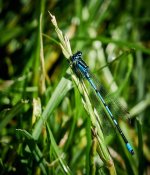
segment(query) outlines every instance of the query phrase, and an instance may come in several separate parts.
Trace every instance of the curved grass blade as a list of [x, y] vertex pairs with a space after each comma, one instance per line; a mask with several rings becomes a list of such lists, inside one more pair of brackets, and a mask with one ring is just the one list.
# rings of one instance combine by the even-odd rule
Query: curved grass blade
[[101, 67], [96, 71], [97, 73], [101, 71], [105, 68], [108, 67], [113, 64], [119, 60], [123, 58], [125, 58], [130, 55], [135, 53], [135, 49], [131, 49], [126, 51], [125, 51], [117, 57], [110, 62], [109, 62], [103, 66]]
[[25, 140], [28, 146], [28, 147], [25, 148], [27, 149], [29, 148], [32, 154], [33, 154], [35, 159], [39, 165], [43, 173], [43, 174], [47, 175], [45, 174], [49, 174], [47, 172], [47, 166], [46, 161], [43, 157], [42, 153], [40, 149], [36, 143], [36, 142], [30, 133], [25, 130], [21, 129], [16, 129], [17, 133], [20, 134], [25, 137], [26, 140]]
[[61, 101], [65, 96], [70, 89], [72, 88], [72, 84], [71, 81], [68, 80], [64, 78], [63, 77], [57, 86], [50, 99], [44, 111], [43, 112], [41, 117], [35, 125], [35, 126], [32, 133], [33, 138], [36, 140], [38, 139], [42, 130], [42, 127], [44, 123], [54, 110], [56, 107]]
[[0, 112], [2, 118], [0, 124], [0, 132], [5, 126], [6, 128], [6, 126], [12, 119], [14, 117], [20, 113], [26, 105], [27, 105], [28, 101], [23, 100], [20, 102], [18, 102], [15, 106], [10, 109], [6, 109], [2, 111], [1, 110], [1, 114]]
[[52, 152], [54, 152], [54, 156], [59, 160], [63, 173], [64, 174], [71, 175], [72, 174], [70, 169], [65, 161], [62, 157], [59, 149], [56, 143], [55, 139], [49, 126], [48, 125], [47, 123], [46, 127], [47, 125], [47, 131], [50, 138], [51, 144], [54, 151]]

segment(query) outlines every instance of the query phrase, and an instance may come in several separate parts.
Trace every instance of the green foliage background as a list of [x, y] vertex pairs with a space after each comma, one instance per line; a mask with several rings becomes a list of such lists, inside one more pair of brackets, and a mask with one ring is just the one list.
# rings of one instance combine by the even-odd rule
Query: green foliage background
[[[149, 131], [150, 122], [149, 118], [150, 114], [150, 49], [150, 1], [132, 0], [123, 1], [115, 0], [93, 0], [89, 1], [78, 0], [68, 1], [54, 0], [48, 1], [44, 0], [38, 1], [24, 0], [4, 1], [0, 0], [0, 5], [0, 112], [0, 167], [1, 174], [107, 174], [136, 175], [149, 174], [150, 168], [150, 150]], [[122, 97], [121, 100], [128, 109], [130, 113], [131, 119], [130, 123], [119, 120], [122, 129], [133, 146], [135, 152], [134, 156], [129, 155], [118, 134], [109, 134], [105, 136], [109, 151], [114, 163], [116, 173], [112, 172], [101, 159], [95, 148], [97, 144], [91, 130], [91, 121], [83, 106], [82, 99], [77, 87], [71, 80], [71, 78], [67, 71], [69, 65], [62, 53], [57, 35], [52, 24], [48, 11], [55, 15], [59, 27], [63, 33], [69, 36], [73, 53], [80, 49], [83, 53], [83, 57], [93, 72], [108, 91], [115, 91], [118, 96]], [[42, 14], [42, 20], [40, 24], [40, 16]], [[44, 56], [44, 63], [41, 61]]]

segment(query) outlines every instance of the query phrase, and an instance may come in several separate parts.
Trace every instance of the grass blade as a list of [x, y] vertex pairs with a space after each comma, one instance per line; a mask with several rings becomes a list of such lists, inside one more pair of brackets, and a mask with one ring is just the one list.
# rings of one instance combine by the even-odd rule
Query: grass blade
[[[1, 119], [0, 128], [0, 132], [5, 126], [6, 128], [6, 126], [12, 119], [14, 117], [20, 113], [25, 106], [25, 104], [26, 106], [28, 102], [26, 101], [21, 100], [23, 101], [19, 102], [13, 107], [9, 110], [10, 109], [6, 109], [1, 112], [1, 114], [3, 117], [2, 121]], [[3, 116], [2, 114], [3, 112]]]
[[57, 145], [51, 130], [49, 126], [48, 125], [47, 123], [47, 129], [49, 137], [50, 135], [51, 144], [53, 148], [54, 152], [54, 156], [57, 158], [58, 158], [59, 161], [63, 172], [63, 174], [71, 175], [72, 174], [70, 169], [67, 165], [65, 161], [64, 161], [62, 157], [59, 149]]
[[[38, 162], [41, 169], [43, 173], [44, 174], [46, 175], [47, 173], [47, 165], [45, 159], [44, 159], [42, 154], [39, 148], [31, 134], [29, 133], [25, 130], [20, 129], [16, 129], [17, 133], [20, 134], [25, 137], [26, 141], [27, 144], [31, 152], [34, 156], [35, 160]], [[26, 149], [28, 149], [27, 147]]]
[[64, 78], [62, 78], [52, 95], [41, 117], [35, 125], [35, 126], [32, 133], [33, 138], [36, 140], [38, 139], [42, 130], [42, 127], [44, 123], [58, 105], [65, 96], [70, 89], [72, 88], [72, 84], [71, 81], [68, 80]]

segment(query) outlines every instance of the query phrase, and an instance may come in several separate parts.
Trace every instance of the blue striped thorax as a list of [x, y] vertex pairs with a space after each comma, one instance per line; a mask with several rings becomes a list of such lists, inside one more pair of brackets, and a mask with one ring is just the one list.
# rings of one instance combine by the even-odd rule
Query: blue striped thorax
[[78, 53], [73, 54], [73, 56], [71, 58], [71, 64], [70, 64], [73, 70], [76, 74], [79, 78], [80, 77], [80, 73], [81, 74], [87, 78], [89, 77], [89, 68], [85, 62], [83, 61], [82, 56], [82, 52], [80, 51], [76, 52]]

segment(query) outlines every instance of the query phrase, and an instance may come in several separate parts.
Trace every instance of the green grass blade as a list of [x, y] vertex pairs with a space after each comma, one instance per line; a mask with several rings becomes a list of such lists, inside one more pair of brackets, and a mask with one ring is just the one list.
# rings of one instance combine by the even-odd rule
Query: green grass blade
[[76, 40], [80, 41], [78, 40], [83, 41], [81, 40], [86, 41], [84, 40], [88, 41], [92, 41], [91, 42], [95, 41], [99, 41], [97, 40], [101, 41], [101, 42], [106, 44], [113, 43], [119, 46], [120, 47], [127, 47], [127, 48], [139, 50], [145, 53], [150, 54], [150, 50], [146, 48], [140, 44], [138, 44], [130, 42], [120, 40], [112, 39], [104, 36], [100, 36], [93, 38], [85, 37], [79, 36], [81, 37], [77, 37], [73, 40], [76, 41]]
[[139, 141], [138, 148], [138, 155], [139, 159], [138, 168], [138, 173], [139, 175], [143, 175], [144, 173], [144, 164], [143, 149], [143, 139], [142, 130], [142, 126], [141, 122], [137, 119], [137, 123], [138, 133], [138, 141], [139, 139], [138, 143]]
[[27, 104], [29, 102], [25, 101], [22, 100], [21, 102], [18, 102], [15, 106], [10, 109], [6, 109], [1, 112], [1, 115], [3, 118], [0, 123], [0, 132], [5, 126], [6, 128], [6, 126], [12, 119], [14, 117], [20, 113]]
[[94, 157], [90, 158], [90, 152], [92, 143], [91, 134], [91, 123], [90, 118], [87, 119], [86, 130], [87, 143], [86, 154], [86, 174], [89, 175], [90, 175], [90, 171], [91, 159], [93, 158], [94, 160]]
[[10, 40], [21, 35], [23, 33], [23, 29], [20, 27], [16, 26], [12, 31], [11, 27], [10, 29], [8, 28], [3, 31], [0, 31], [1, 32], [1, 36], [0, 45], [1, 46], [5, 44]]
[[[43, 157], [42, 153], [39, 148], [31, 134], [25, 130], [20, 129], [16, 129], [17, 133], [25, 137], [26, 141], [27, 144], [31, 152], [34, 156], [35, 160], [38, 162], [41, 169], [43, 173], [44, 174], [46, 175], [47, 173], [47, 165], [45, 159]], [[28, 149], [27, 147], [26, 149]]]
[[48, 125], [47, 123], [47, 128], [48, 134], [50, 137], [52, 147], [53, 147], [55, 159], [56, 157], [59, 161], [63, 172], [63, 174], [71, 175], [72, 174], [70, 169], [67, 165], [67, 163], [63, 159], [61, 155], [62, 154], [59, 149], [56, 143], [55, 139], [49, 126]]
[[42, 130], [42, 127], [44, 123], [58, 105], [63, 99], [67, 93], [72, 87], [72, 85], [71, 81], [68, 80], [64, 78], [63, 77], [57, 86], [50, 99], [44, 111], [43, 112], [41, 117], [35, 125], [35, 126], [32, 133], [33, 138], [36, 140], [38, 139]]

